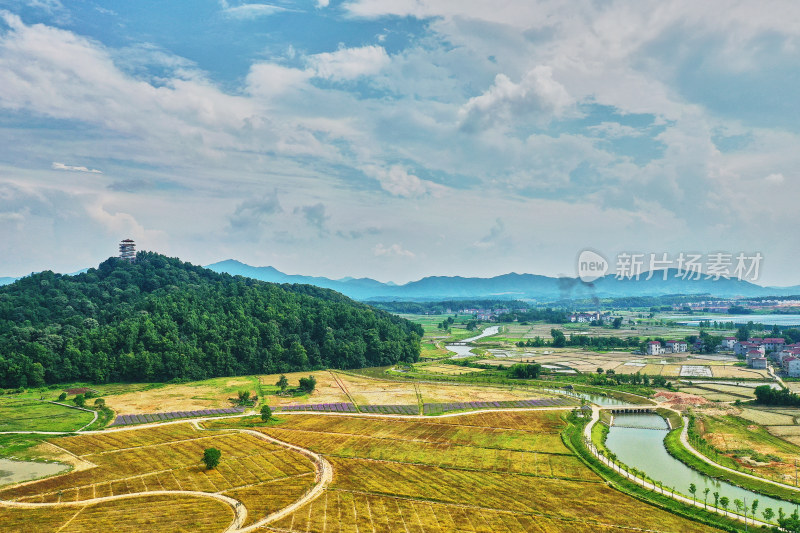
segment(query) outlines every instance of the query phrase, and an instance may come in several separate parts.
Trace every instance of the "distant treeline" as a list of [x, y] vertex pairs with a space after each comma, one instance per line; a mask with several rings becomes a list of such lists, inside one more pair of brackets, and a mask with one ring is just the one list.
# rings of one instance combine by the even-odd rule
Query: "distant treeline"
[[48, 271], [27, 277], [0, 289], [0, 386], [9, 388], [79, 380], [96, 382], [194, 380], [218, 376], [285, 372], [323, 368], [355, 368], [417, 361], [423, 328], [394, 315], [354, 301], [334, 291], [306, 285], [279, 285], [218, 273], [154, 253], [139, 252], [135, 265], [113, 258], [78, 276], [62, 276]]
[[475, 300], [450, 300], [431, 302], [397, 301], [373, 301], [367, 302], [373, 306], [393, 313], [412, 314], [445, 314], [449, 312], [456, 313], [460, 310], [465, 309], [526, 309], [530, 306], [524, 302], [513, 300], [479, 299]]
[[708, 300], [712, 298], [711, 294], [688, 295], [672, 294], [674, 295], [648, 296], [636, 296], [609, 298], [565, 300], [551, 303], [552, 306], [578, 309], [580, 310], [611, 309], [644, 308], [659, 308], [667, 306], [670, 308], [675, 305]]

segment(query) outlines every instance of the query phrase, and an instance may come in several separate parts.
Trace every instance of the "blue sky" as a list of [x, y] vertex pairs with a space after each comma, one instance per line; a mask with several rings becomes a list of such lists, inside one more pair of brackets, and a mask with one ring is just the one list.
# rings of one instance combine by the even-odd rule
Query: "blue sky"
[[576, 255], [586, 247], [606, 253], [762, 252], [764, 284], [797, 284], [796, 198], [800, 197], [799, 151], [800, 4], [788, 1], [643, 1], [639, 2], [424, 0], [312, 0], [301, 2], [0, 0], [0, 257], [0, 275], [19, 275], [44, 269], [68, 272], [93, 265], [114, 253], [117, 240], [132, 236], [144, 247], [201, 264], [232, 258], [289, 272], [333, 277], [360, 276], [403, 282], [429, 275], [491, 276], [511, 271], [574, 276]]

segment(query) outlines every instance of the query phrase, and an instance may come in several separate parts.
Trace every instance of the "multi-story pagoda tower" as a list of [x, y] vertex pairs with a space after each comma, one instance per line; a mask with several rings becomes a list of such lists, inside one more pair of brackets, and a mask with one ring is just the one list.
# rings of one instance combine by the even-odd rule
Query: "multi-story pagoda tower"
[[136, 258], [135, 244], [134, 240], [130, 239], [123, 239], [119, 245], [119, 255], [120, 259], [133, 263], [135, 262]]

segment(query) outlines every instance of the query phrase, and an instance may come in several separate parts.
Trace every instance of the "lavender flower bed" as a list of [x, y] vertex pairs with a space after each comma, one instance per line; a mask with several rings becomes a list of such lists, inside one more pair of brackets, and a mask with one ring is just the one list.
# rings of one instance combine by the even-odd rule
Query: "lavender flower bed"
[[276, 412], [301, 411], [334, 412], [353, 413], [357, 412], [354, 404], [350, 403], [327, 403], [323, 404], [312, 404], [290, 405], [279, 406], [274, 409]]
[[419, 414], [419, 409], [417, 405], [360, 405], [359, 408], [360, 412], [386, 414], [392, 414], [415, 415]]
[[232, 408], [189, 411], [171, 412], [166, 412], [146, 414], [118, 415], [114, 421], [109, 427], [122, 426], [136, 424], [157, 422], [167, 420], [187, 418], [201, 416], [208, 416], [243, 413], [245, 407], [234, 407]]
[[454, 411], [477, 409], [524, 408], [573, 405], [575, 402], [569, 399], [563, 398], [548, 398], [544, 399], [519, 400], [505, 401], [481, 401], [465, 402], [443, 403], [426, 403], [423, 407], [423, 413], [426, 415], [434, 415]]

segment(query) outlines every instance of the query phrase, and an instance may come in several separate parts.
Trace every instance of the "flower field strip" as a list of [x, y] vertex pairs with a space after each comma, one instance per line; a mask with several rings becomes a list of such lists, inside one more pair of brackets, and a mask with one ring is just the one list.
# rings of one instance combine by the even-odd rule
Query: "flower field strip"
[[419, 413], [419, 406], [415, 404], [416, 405], [359, 405], [358, 409], [362, 412], [383, 414], [418, 415]]
[[292, 477], [275, 480], [226, 491], [221, 493], [240, 501], [249, 510], [245, 525], [249, 525], [262, 518], [289, 505], [301, 497], [316, 484], [314, 472], [310, 472]]
[[[313, 464], [303, 456], [284, 448], [244, 434], [224, 434], [172, 443], [160, 443], [152, 446], [123, 449], [117, 452], [108, 451], [83, 457], [99, 467], [50, 478], [20, 487], [0, 491], [0, 497], [28, 501], [76, 501], [94, 497], [157, 490], [196, 490], [208, 492], [217, 492], [314, 471]], [[223, 459], [217, 469], [208, 471], [200, 467], [203, 449], [214, 446], [222, 451]]]
[[298, 445], [326, 455], [359, 458], [471, 470], [480, 470], [516, 473], [544, 477], [585, 480], [600, 480], [593, 472], [585, 468], [575, 456], [567, 454], [538, 453], [519, 450], [496, 449], [467, 445], [403, 440], [394, 438], [379, 438], [367, 436], [332, 434], [270, 428], [264, 432], [283, 441]]
[[358, 411], [353, 403], [323, 403], [320, 404], [283, 405], [275, 407], [275, 411], [312, 411], [331, 412], [354, 413]]
[[575, 405], [573, 400], [565, 398], [544, 398], [540, 399], [534, 399], [510, 401], [483, 401], [463, 402], [441, 403], [425, 403], [423, 406], [423, 414], [428, 415], [435, 415], [455, 411], [478, 409], [497, 409], [520, 408], [553, 407], [565, 407]]
[[274, 524], [274, 528], [280, 531], [322, 533], [361, 533], [365, 531], [373, 531], [381, 533], [393, 533], [399, 530], [411, 533], [449, 533], [455, 531], [467, 533], [559, 533], [566, 531], [577, 533], [605, 533], [618, 532], [619, 528], [602, 526], [595, 523], [546, 517], [539, 514], [521, 514], [508, 511], [439, 503], [405, 498], [335, 490], [326, 491], [323, 496], [301, 508], [294, 514]]
[[440, 503], [509, 511], [519, 514], [538, 514], [570, 520], [582, 521], [589, 516], [601, 523], [629, 527], [640, 527], [643, 515], [652, 523], [659, 524], [659, 530], [689, 532], [712, 531], [712, 529], [657, 509], [613, 489], [600, 482], [571, 481], [486, 472], [470, 472], [427, 466], [418, 466], [333, 457], [328, 459], [333, 463], [337, 475], [331, 488], [387, 496], [397, 496]]
[[138, 424], [150, 423], [178, 419], [206, 416], [216, 416], [234, 414], [239, 414], [244, 412], [244, 407], [232, 407], [234, 408], [216, 409], [210, 409], [190, 411], [167, 412], [163, 412], [143, 414], [135, 414], [117, 415], [113, 423], [107, 427], [115, 427]]
[[[558, 412], [522, 412], [520, 413], [492, 413], [486, 415], [496, 415], [502, 419], [504, 415], [513, 415], [514, 419], [503, 420], [510, 426], [516, 424], [527, 424], [534, 429], [526, 430], [445, 424], [439, 418], [410, 420], [397, 418], [335, 417], [295, 416], [289, 417], [282, 423], [269, 429], [302, 430], [328, 434], [349, 435], [364, 435], [377, 438], [479, 446], [481, 447], [569, 454], [561, 439], [560, 433], [563, 423]], [[446, 420], [463, 419], [465, 423], [473, 423], [475, 415], [464, 415]]]

